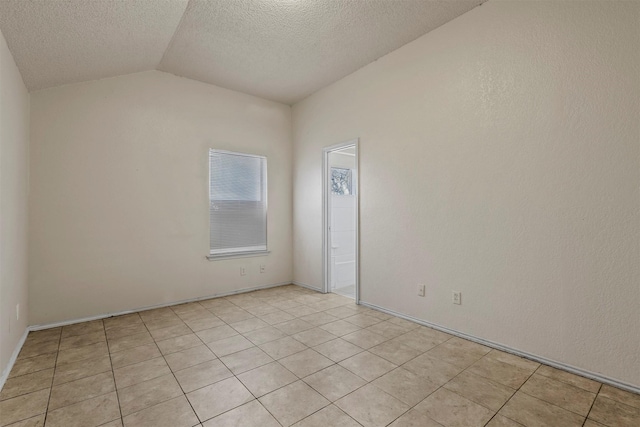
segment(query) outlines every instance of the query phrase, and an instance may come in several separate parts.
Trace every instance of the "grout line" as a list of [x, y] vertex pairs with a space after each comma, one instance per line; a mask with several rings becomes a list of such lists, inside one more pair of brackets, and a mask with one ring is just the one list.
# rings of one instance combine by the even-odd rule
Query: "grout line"
[[589, 418], [589, 416], [602, 389], [603, 385], [601, 383], [592, 402], [588, 412], [583, 423], [583, 427], [584, 426]]
[[60, 344], [62, 337], [62, 328], [60, 328], [60, 334], [58, 338], [58, 350], [56, 353], [55, 361], [54, 366], [54, 371], [53, 376], [51, 382], [51, 387], [49, 391], [49, 396], [47, 402], [47, 404], [44, 415], [44, 420], [43, 425], [46, 425], [47, 421], [47, 418], [49, 414], [49, 408], [52, 392], [53, 394], [53, 383], [55, 378], [55, 374], [57, 369], [57, 362], [60, 350]]

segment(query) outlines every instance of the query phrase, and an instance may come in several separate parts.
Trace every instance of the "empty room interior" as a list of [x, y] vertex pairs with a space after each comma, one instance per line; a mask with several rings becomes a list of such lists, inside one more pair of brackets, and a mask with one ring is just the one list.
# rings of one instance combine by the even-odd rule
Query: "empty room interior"
[[397, 427], [635, 427], [640, 426], [640, 1], [423, 0], [0, 0], [0, 427], [390, 426]]

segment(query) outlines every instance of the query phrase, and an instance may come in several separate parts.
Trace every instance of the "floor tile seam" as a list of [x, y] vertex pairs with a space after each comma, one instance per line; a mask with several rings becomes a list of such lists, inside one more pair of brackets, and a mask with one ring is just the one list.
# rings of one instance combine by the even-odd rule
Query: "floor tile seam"
[[592, 393], [598, 394], [603, 384], [596, 380], [592, 380], [588, 378], [565, 371], [561, 369], [558, 369], [559, 371], [573, 375], [582, 379], [586, 379], [587, 380], [592, 381], [598, 384], [598, 390], [594, 392], [590, 390], [575, 384], [573, 384], [560, 378], [549, 376], [538, 372], [541, 368], [546, 367], [551, 367], [551, 366], [540, 363], [534, 372], [534, 373], [545, 378], [556, 381], [560, 382], [563, 384], [571, 386], [587, 392]]
[[[111, 372], [114, 385], [114, 387], [116, 395], [116, 399], [118, 407], [118, 411], [120, 415], [120, 420], [123, 426], [124, 426], [124, 418], [122, 412], [122, 408], [120, 404], [120, 399], [117, 385], [115, 377], [115, 370], [113, 366], [112, 355], [113, 354], [109, 351], [108, 353], [109, 361], [111, 368]], [[106, 334], [106, 329], [105, 331], [105, 336]]]
[[[4, 402], [11, 399], [27, 395], [31, 393], [33, 393], [47, 389], [47, 388], [52, 389], [53, 387], [53, 375], [51, 378], [51, 384], [48, 385], [50, 386], [44, 386], [40, 388], [34, 389], [29, 391], [21, 392], [19, 394], [12, 396], [6, 398], [0, 399], [0, 402]], [[7, 384], [5, 382], [5, 387], [4, 386], [2, 390], [3, 392]], [[55, 368], [47, 368], [50, 369], [54, 369], [55, 372]], [[13, 377], [16, 378], [20, 378], [18, 377]], [[38, 371], [41, 372], [43, 371]]]
[[[495, 416], [499, 415], [504, 417], [516, 423], [517, 424], [522, 425], [522, 424], [500, 413], [505, 406], [515, 397], [522, 387], [534, 374], [537, 370], [537, 368], [532, 372], [531, 372], [523, 382], [518, 387], [509, 399], [507, 399], [501, 407], [496, 411], [494, 415], [487, 423], [491, 421]], [[477, 375], [488, 380], [493, 381], [492, 379], [484, 377], [484, 376], [470, 372], [472, 374]], [[473, 366], [473, 364], [466, 369], [465, 370], [465, 371]], [[516, 365], [508, 364], [511, 366], [515, 366]], [[529, 397], [529, 395], [523, 392], [525, 394]], [[537, 399], [541, 401], [543, 400], [539, 399]], [[548, 402], [542, 401], [546, 403]], [[502, 362], [505, 363], [507, 362]], [[586, 416], [585, 419], [586, 421]]]
[[594, 405], [595, 405], [595, 402], [600, 394], [601, 391], [603, 386], [601, 383], [596, 394], [596, 396], [593, 401], [591, 405], [583, 423], [583, 427], [585, 427], [584, 426], [589, 418], [589, 414], [590, 415]]
[[594, 403], [599, 396], [604, 399], [610, 400], [611, 401], [624, 407], [629, 408], [632, 412], [639, 411], [640, 413], [640, 407], [636, 407], [631, 405], [629, 405], [621, 401], [604, 395], [600, 396], [600, 391], [596, 394], [596, 399], [594, 399]]
[[[178, 385], [182, 393], [182, 395], [189, 405], [191, 409], [197, 420], [201, 422], [201, 421], [195, 409], [188, 398], [182, 386], [175, 375], [175, 372], [171, 368], [169, 364], [166, 359], [167, 355], [163, 354], [157, 345], [157, 344], [154, 340], [154, 343], [158, 349], [160, 353], [160, 357], [162, 357], [165, 363], [169, 369], [169, 371]], [[122, 417], [122, 421], [123, 427], [125, 426], [124, 421], [124, 417]], [[148, 332], [150, 332], [146, 324], [143, 323]], [[147, 409], [157, 405], [153, 405], [144, 409]], [[120, 412], [122, 413], [122, 410], [119, 403]], [[126, 416], [132, 415], [131, 413]], [[200, 338], [196, 334], [196, 337]], [[177, 397], [171, 398], [176, 399]], [[166, 401], [171, 400], [170, 398]]]

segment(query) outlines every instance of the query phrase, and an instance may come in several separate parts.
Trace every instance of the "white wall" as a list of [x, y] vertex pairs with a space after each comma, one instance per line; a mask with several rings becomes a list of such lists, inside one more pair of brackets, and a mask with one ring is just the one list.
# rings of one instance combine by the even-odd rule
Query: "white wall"
[[[30, 286], [31, 324], [39, 324], [66, 320], [217, 294], [264, 285], [290, 282], [292, 278], [291, 205], [291, 114], [288, 106], [163, 73], [154, 71], [110, 79], [59, 87], [33, 93], [31, 107]], [[269, 202], [268, 225], [269, 256], [208, 262], [208, 151], [210, 147], [267, 156]], [[239, 276], [240, 266], [246, 266], [247, 276]], [[259, 273], [259, 264], [266, 264], [266, 274]]]
[[[29, 95], [3, 36], [0, 32], [0, 326], [0, 371], [4, 373], [11, 357], [26, 329], [28, 319], [27, 252], [27, 225], [29, 125]], [[16, 304], [20, 304], [20, 319], [16, 318]]]
[[[640, 48], [640, 2], [505, 2], [492, 0], [294, 105], [294, 281], [320, 287], [322, 278], [321, 147], [360, 137], [360, 204], [361, 296], [363, 301], [640, 387], [640, 127]], [[452, 290], [462, 291], [462, 306], [452, 305]], [[426, 298], [416, 297], [417, 283], [426, 283]]]

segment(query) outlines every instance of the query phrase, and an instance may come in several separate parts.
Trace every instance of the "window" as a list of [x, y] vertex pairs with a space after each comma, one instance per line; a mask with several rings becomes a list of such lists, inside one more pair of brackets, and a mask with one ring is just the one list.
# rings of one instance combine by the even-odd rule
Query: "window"
[[210, 257], [218, 257], [267, 252], [267, 164], [266, 157], [223, 151], [211, 149], [209, 155], [210, 177], [209, 193], [210, 209]]
[[351, 169], [338, 168], [332, 167], [331, 170], [331, 193], [338, 195], [352, 195], [352, 173]]

